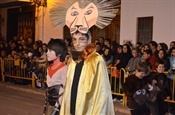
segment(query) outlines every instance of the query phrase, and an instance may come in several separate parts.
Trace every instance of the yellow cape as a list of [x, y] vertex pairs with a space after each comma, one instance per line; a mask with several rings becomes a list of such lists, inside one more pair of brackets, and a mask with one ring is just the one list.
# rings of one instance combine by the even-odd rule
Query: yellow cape
[[[115, 115], [114, 110], [111, 91], [107, 69], [105, 63], [103, 59], [98, 53], [94, 52], [93, 52], [85, 59], [84, 64], [82, 69], [78, 86], [76, 104], [75, 111], [75, 115]], [[76, 62], [72, 60], [71, 60], [68, 66], [68, 70], [66, 84], [63, 97], [60, 113], [60, 115], [70, 115], [70, 106], [71, 88], [75, 70]]]

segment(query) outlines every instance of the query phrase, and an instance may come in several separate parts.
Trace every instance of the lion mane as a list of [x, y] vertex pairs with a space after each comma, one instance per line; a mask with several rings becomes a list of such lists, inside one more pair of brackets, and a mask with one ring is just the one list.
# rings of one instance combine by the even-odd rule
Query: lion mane
[[112, 19], [116, 16], [118, 9], [117, 9], [119, 5], [119, 1], [117, 0], [85, 0], [59, 0], [58, 2], [54, 4], [52, 8], [51, 8], [49, 12], [50, 12], [50, 16], [53, 27], [59, 29], [65, 26], [65, 19], [67, 11], [75, 2], [79, 2], [79, 7], [83, 9], [84, 8], [90, 3], [94, 3], [95, 4], [97, 8], [99, 13], [98, 12], [98, 17], [97, 21], [95, 25], [96, 26], [101, 29], [102, 29], [111, 23]]

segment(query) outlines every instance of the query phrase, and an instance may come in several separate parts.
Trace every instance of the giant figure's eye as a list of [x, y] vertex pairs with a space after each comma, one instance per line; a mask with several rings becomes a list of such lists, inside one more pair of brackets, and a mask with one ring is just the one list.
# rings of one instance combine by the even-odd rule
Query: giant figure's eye
[[92, 12], [92, 10], [89, 10], [84, 13], [86, 15], [90, 15]]
[[139, 90], [135, 92], [137, 93], [135, 94], [140, 95], [141, 94], [141, 90]]
[[72, 16], [76, 16], [80, 14], [76, 11], [75, 11], [71, 13]]
[[142, 89], [142, 94], [145, 95], [146, 94], [146, 90], [144, 89]]
[[152, 91], [153, 90], [153, 86], [152, 85], [148, 85], [149, 89], [147, 90]]

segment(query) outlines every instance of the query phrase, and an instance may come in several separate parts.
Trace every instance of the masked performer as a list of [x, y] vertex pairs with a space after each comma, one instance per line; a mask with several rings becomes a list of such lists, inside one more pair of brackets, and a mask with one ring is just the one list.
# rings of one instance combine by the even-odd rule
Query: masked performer
[[111, 21], [116, 15], [117, 11], [116, 7], [119, 1], [115, 0], [72, 0], [60, 0], [58, 4], [53, 7], [50, 11], [52, 21], [54, 26], [59, 28], [66, 24], [70, 29], [70, 32], [72, 36], [72, 40], [74, 48], [72, 48], [71, 53], [72, 58], [68, 64], [68, 71], [66, 85], [63, 97], [60, 114], [63, 115], [114, 115], [114, 108], [113, 104], [112, 97], [107, 68], [103, 59], [95, 50], [94, 46], [91, 43], [92, 38], [90, 33], [89, 28], [95, 25], [101, 29], [108, 25]]
[[46, 82], [48, 87], [46, 95], [45, 105], [43, 114], [48, 115], [58, 115], [59, 113], [60, 106], [62, 101], [62, 96], [64, 89], [65, 83], [66, 81], [67, 67], [64, 62], [66, 56], [68, 51], [66, 45], [63, 41], [64, 40], [58, 39], [51, 39], [48, 44], [48, 50], [46, 54], [47, 56], [47, 60], [51, 63], [47, 69], [47, 73], [46, 80], [47, 78]]

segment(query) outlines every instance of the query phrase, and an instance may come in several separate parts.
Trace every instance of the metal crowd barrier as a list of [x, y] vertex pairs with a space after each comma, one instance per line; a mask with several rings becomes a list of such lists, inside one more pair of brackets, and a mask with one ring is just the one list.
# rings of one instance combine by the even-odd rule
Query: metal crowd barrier
[[[2, 81], [4, 81], [8, 78], [19, 79], [27, 80], [31, 80], [31, 84], [33, 88], [35, 88], [35, 84], [36, 80], [35, 76], [32, 74], [33, 72], [29, 70], [29, 66], [28, 68], [26, 61], [24, 60], [16, 59], [12, 59], [4, 58], [6, 59], [1, 60], [3, 59], [0, 60], [1, 64], [1, 73]], [[45, 66], [44, 69], [44, 74], [46, 74], [45, 70]], [[38, 64], [38, 62], [36, 66], [40, 65]], [[38, 78], [40, 80], [41, 78], [42, 77]], [[45, 79], [45, 75], [43, 75], [44, 77]]]
[[[122, 105], [126, 106], [127, 104], [127, 98], [123, 92], [122, 89], [122, 85], [125, 81], [126, 76], [126, 72], [124, 68], [121, 68], [119, 71], [119, 77], [116, 77], [112, 75], [111, 73], [110, 76], [110, 81], [112, 93], [114, 95], [123, 97], [122, 98]], [[112, 67], [107, 68], [111, 70], [111, 72], [112, 74], [112, 71], [116, 68]]]
[[[165, 102], [171, 103], [175, 103], [175, 94], [174, 96], [175, 92], [175, 73], [173, 79], [170, 83], [170, 89], [172, 87], [171, 91], [172, 95], [171, 94], [171, 99], [165, 99]], [[165, 74], [168, 74], [168, 72], [165, 72]]]
[[[124, 68], [121, 68], [119, 71], [119, 77], [117, 78], [113, 76], [112, 77], [112, 72], [114, 68], [115, 67], [109, 67], [107, 68], [111, 70], [110, 77], [110, 82], [113, 96], [114, 95], [121, 96], [122, 98], [122, 105], [127, 106], [127, 98], [124, 93], [123, 93], [121, 89], [122, 89], [122, 83], [124, 83], [127, 76], [126, 72]], [[170, 99], [165, 99], [165, 102], [171, 103], [175, 103], [175, 94], [174, 96], [175, 92], [175, 73], [174, 75], [174, 79], [172, 80], [171, 81], [170, 86], [171, 92], [172, 94]], [[168, 72], [165, 72], [163, 73], [168, 74]]]

